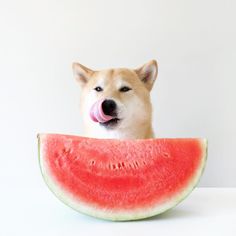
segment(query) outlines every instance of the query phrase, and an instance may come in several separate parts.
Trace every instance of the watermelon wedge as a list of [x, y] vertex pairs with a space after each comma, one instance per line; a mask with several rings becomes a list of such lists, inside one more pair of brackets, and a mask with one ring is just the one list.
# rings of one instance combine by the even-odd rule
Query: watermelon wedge
[[98, 139], [67, 135], [55, 134], [38, 134], [40, 168], [45, 181], [48, 186], [55, 195], [62, 201], [69, 206], [80, 212], [96, 217], [111, 220], [120, 221], [141, 219], [153, 216], [161, 213], [175, 206], [181, 201], [191, 192], [198, 182], [202, 174], [205, 165], [207, 154], [207, 141], [204, 139], [156, 139], [134, 140]]

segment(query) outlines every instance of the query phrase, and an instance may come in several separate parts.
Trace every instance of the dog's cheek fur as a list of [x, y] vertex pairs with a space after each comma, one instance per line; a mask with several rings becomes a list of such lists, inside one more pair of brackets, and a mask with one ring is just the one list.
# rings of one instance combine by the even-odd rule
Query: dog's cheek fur
[[120, 117], [124, 119], [122, 121], [120, 127], [120, 128], [131, 127], [135, 122], [135, 126], [138, 125], [145, 125], [149, 123], [151, 119], [152, 111], [150, 100], [147, 96], [145, 100], [144, 100], [140, 98], [136, 95], [134, 95], [129, 99], [125, 101], [120, 111]]
[[91, 120], [89, 113], [90, 115], [90, 110], [93, 104], [97, 101], [97, 97], [93, 90], [89, 90], [85, 88], [84, 89], [81, 94], [80, 101], [80, 107], [81, 111], [80, 112], [82, 116], [83, 122], [85, 124], [91, 123], [91, 124], [95, 123]]

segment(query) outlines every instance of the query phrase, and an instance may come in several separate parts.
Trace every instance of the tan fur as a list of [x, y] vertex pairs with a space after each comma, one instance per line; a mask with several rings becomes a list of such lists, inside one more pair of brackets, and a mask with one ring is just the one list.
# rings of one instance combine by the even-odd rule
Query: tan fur
[[[80, 102], [81, 113], [84, 125], [84, 135], [89, 137], [104, 138], [135, 139], [145, 139], [154, 137], [152, 126], [152, 108], [150, 100], [150, 92], [157, 75], [157, 64], [154, 60], [137, 69], [131, 69], [123, 68], [94, 71], [85, 67], [78, 63], [73, 63], [73, 68], [75, 77], [80, 84], [81, 85]], [[97, 123], [93, 121], [89, 118], [89, 111], [93, 103], [99, 99], [112, 99], [117, 102], [119, 109], [119, 116], [123, 119], [117, 127], [111, 130], [102, 127]], [[128, 92], [120, 92], [119, 88], [125, 85], [133, 89]], [[101, 92], [97, 92], [93, 89], [97, 86], [101, 86], [104, 90]]]

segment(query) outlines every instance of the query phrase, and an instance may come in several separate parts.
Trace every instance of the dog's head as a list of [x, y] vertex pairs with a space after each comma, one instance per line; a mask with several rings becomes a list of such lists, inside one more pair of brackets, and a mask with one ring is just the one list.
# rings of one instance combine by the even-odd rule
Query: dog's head
[[112, 69], [97, 71], [92, 70], [78, 63], [73, 63], [73, 69], [76, 80], [80, 83], [82, 89], [81, 96], [81, 110], [84, 123], [92, 128], [99, 126], [107, 130], [118, 129], [122, 130], [144, 125], [151, 122], [151, 117], [152, 111], [150, 99], [150, 93], [157, 75], [158, 70], [156, 61], [153, 60], [136, 69], [128, 69], [124, 68]]

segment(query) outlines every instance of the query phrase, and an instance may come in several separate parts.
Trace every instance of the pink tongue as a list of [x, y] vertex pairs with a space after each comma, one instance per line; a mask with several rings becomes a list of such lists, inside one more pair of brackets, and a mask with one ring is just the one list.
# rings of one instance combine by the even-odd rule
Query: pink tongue
[[114, 117], [104, 114], [102, 107], [102, 104], [104, 100], [100, 100], [98, 101], [92, 105], [91, 109], [90, 110], [90, 115], [91, 119], [95, 122], [98, 122], [103, 123], [108, 121], [112, 119]]

